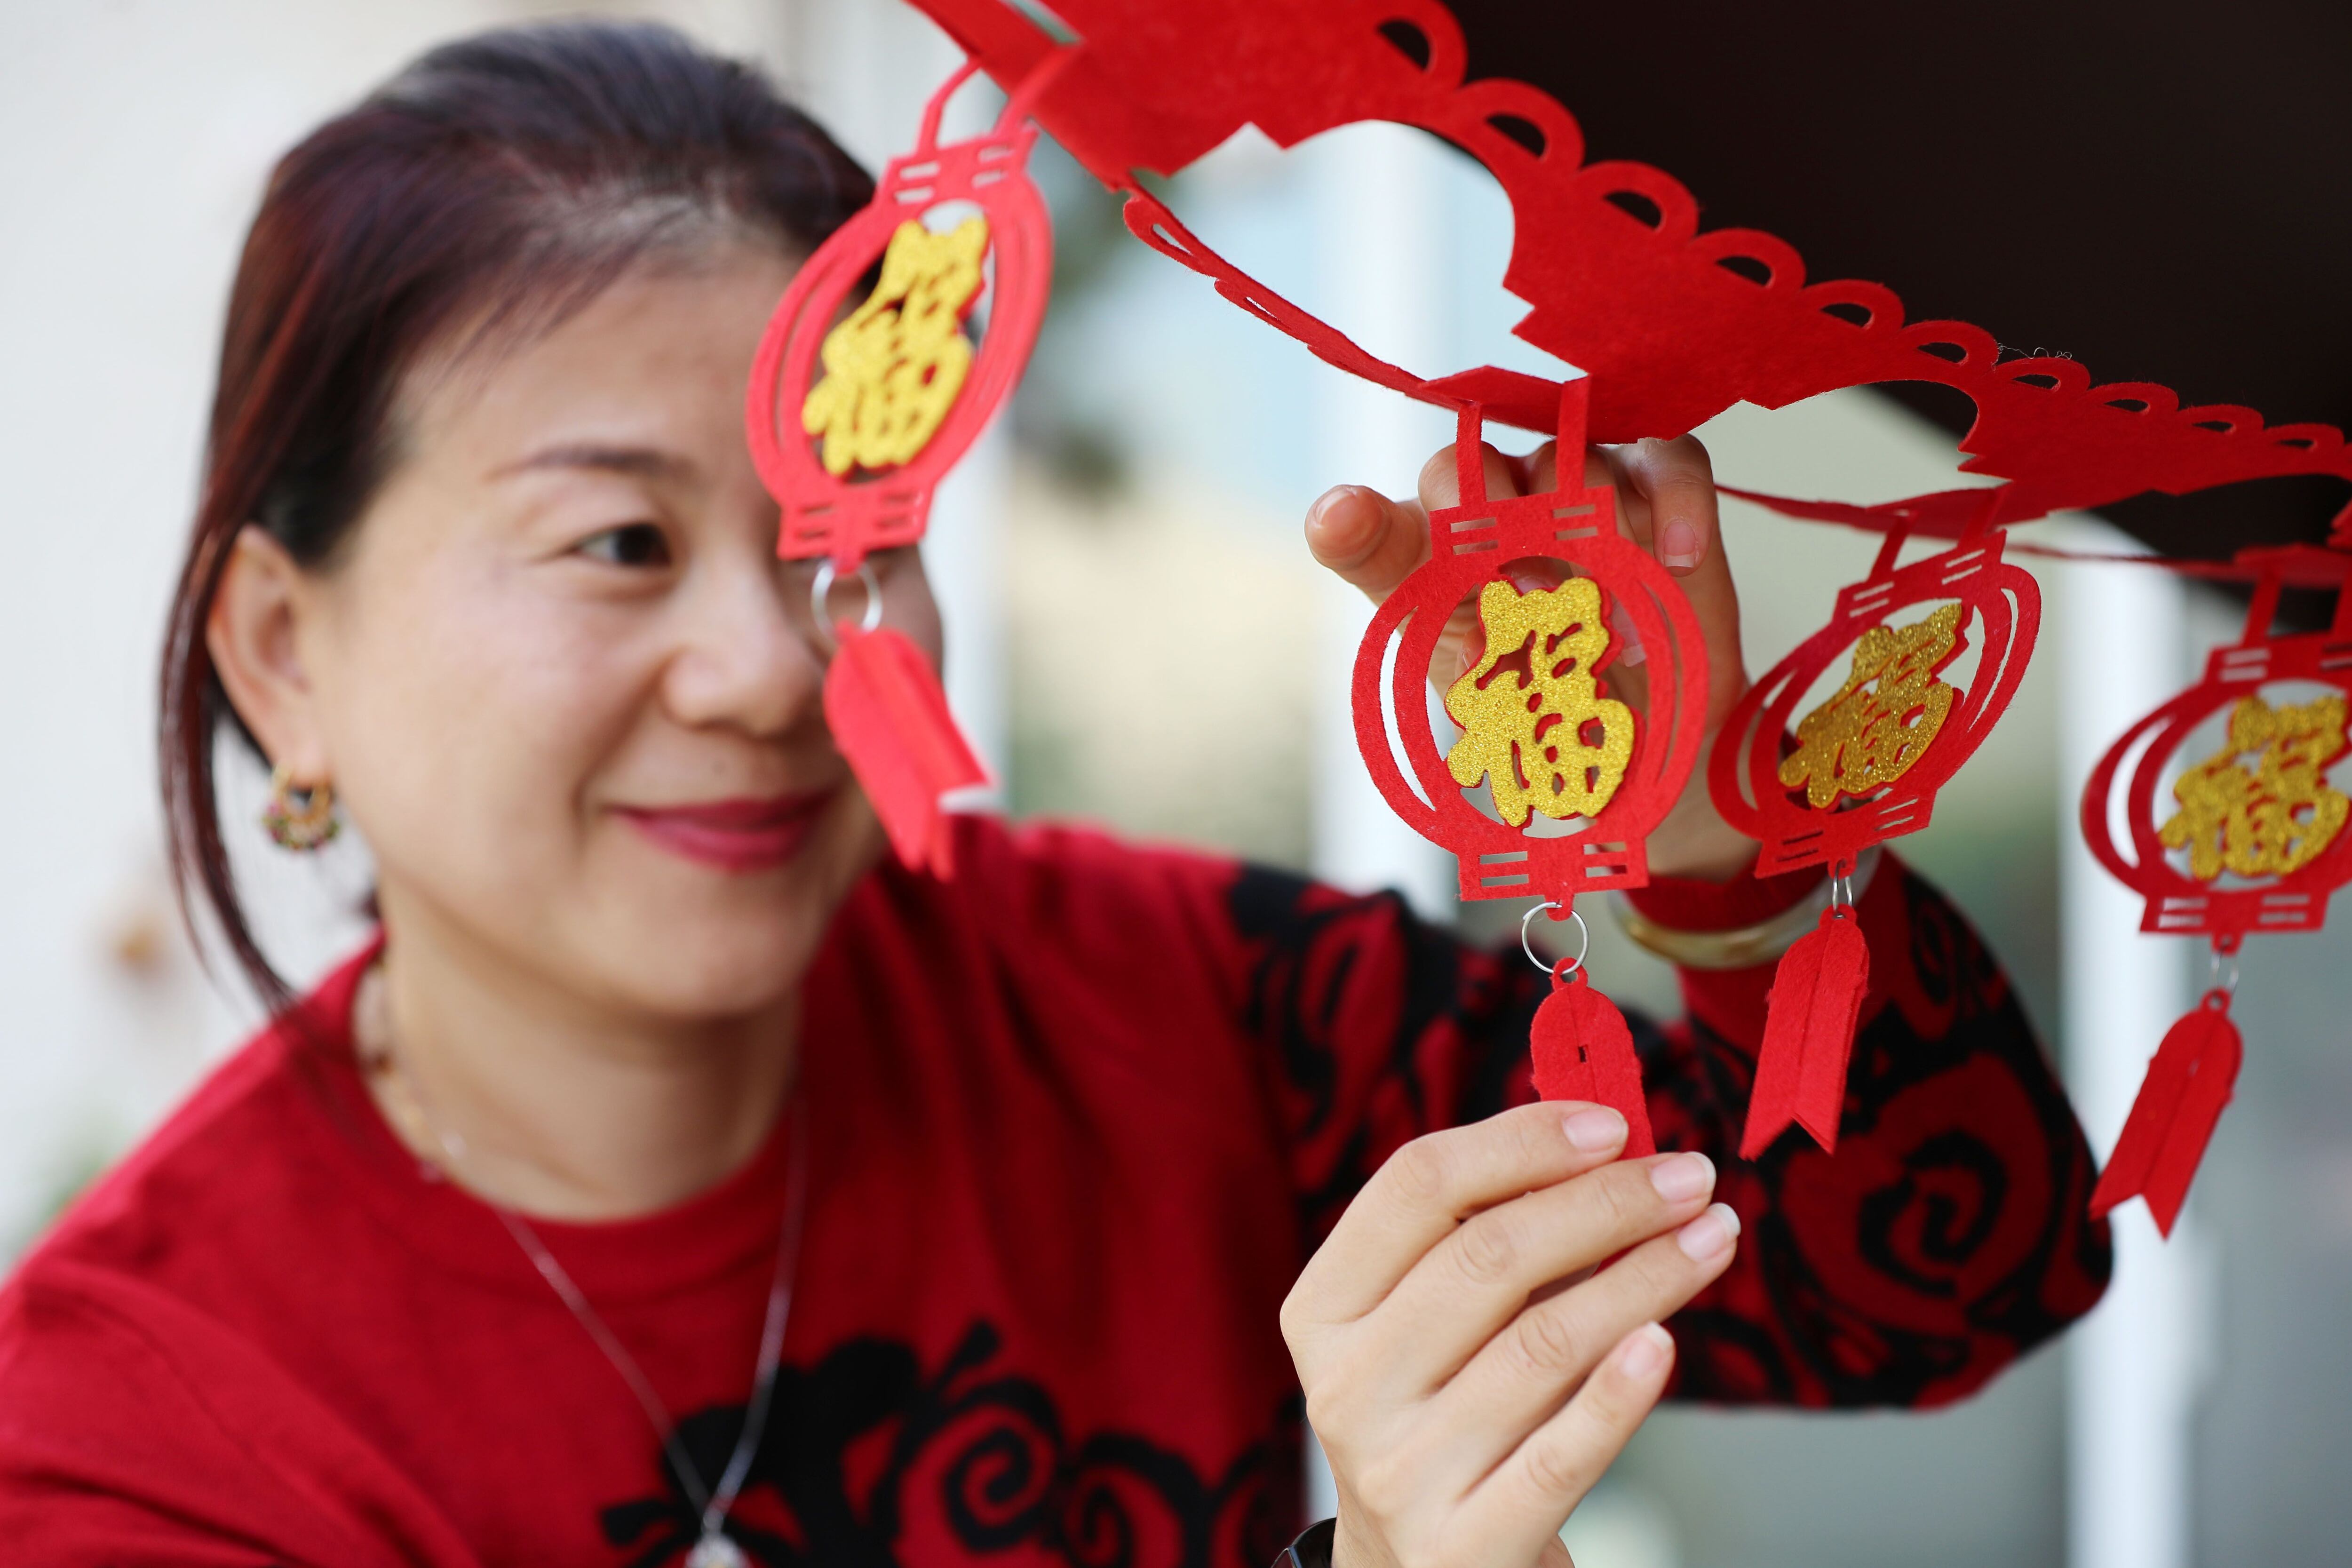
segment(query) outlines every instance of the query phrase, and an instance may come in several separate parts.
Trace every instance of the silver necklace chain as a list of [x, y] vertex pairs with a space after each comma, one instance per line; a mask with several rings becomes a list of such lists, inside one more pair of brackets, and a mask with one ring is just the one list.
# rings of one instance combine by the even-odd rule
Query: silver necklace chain
[[[725, 1521], [744, 1484], [764, 1433], [790, 1315], [807, 1201], [808, 1144], [805, 1115], [796, 1089], [791, 1101], [791, 1151], [785, 1209], [751, 1391], [734, 1447], [716, 1487], [708, 1487], [678, 1438], [675, 1422], [641, 1368], [522, 1215], [476, 1189], [472, 1194], [495, 1215], [541, 1275], [623, 1379], [656, 1431], [670, 1466], [699, 1515], [698, 1538], [684, 1568], [748, 1568], [747, 1557], [724, 1531]], [[467, 1162], [463, 1138], [439, 1122], [415, 1080], [386, 1041], [379, 1058], [399, 1080], [425, 1129], [443, 1151], [453, 1177]]]

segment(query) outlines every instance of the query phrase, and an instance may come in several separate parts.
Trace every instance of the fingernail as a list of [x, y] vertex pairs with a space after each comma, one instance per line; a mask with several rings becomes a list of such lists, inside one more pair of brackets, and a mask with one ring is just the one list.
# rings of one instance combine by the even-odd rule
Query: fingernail
[[1354, 488], [1347, 485], [1339, 485], [1328, 489], [1312, 503], [1307, 511], [1306, 521], [1309, 526], [1318, 522], [1329, 506], [1340, 497]]
[[1627, 1135], [1627, 1124], [1622, 1115], [1612, 1109], [1603, 1107], [1584, 1110], [1566, 1118], [1564, 1124], [1565, 1133], [1573, 1147], [1581, 1152], [1595, 1152], [1622, 1144]]
[[1676, 1237], [1678, 1247], [1694, 1261], [1706, 1262], [1714, 1260], [1729, 1250], [1740, 1232], [1739, 1221], [1735, 1212], [1727, 1205], [1717, 1204], [1679, 1230]]
[[1689, 569], [1699, 563], [1702, 546], [1700, 533], [1691, 523], [1677, 520], [1665, 526], [1661, 541], [1661, 560], [1669, 568]]
[[1659, 1195], [1670, 1203], [1678, 1203], [1706, 1194], [1714, 1184], [1717, 1173], [1711, 1161], [1702, 1153], [1691, 1152], [1678, 1154], [1651, 1166], [1650, 1177]]
[[1654, 1375], [1665, 1363], [1674, 1348], [1671, 1337], [1659, 1324], [1653, 1321], [1629, 1335], [1619, 1353], [1619, 1368], [1625, 1376], [1639, 1380]]

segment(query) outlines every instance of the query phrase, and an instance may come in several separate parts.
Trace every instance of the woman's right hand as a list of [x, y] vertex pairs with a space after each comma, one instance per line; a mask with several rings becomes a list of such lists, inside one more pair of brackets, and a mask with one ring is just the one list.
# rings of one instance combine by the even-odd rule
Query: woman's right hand
[[1612, 1109], [1553, 1100], [1516, 1108], [1486, 1121], [1421, 1137], [1391, 1156], [1349, 1207], [1284, 1302], [1282, 1326], [1307, 1394], [1307, 1414], [1330, 1461], [1339, 1500], [1333, 1568], [1549, 1568], [1570, 1562], [1557, 1532], [1661, 1395], [1673, 1362], [1674, 1343], [1659, 1323], [1724, 1271], [1734, 1253], [1739, 1225], [1728, 1206], [1710, 1204], [1716, 1173], [1703, 1154], [1677, 1153], [1619, 1162], [1626, 1123]]

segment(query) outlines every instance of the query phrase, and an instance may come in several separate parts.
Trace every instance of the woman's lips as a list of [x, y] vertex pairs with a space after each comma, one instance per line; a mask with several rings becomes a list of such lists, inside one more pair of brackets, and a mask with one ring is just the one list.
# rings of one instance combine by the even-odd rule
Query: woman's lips
[[743, 798], [660, 807], [626, 806], [617, 811], [657, 846], [689, 859], [731, 872], [751, 872], [774, 868], [791, 861], [804, 845], [835, 792], [828, 789], [766, 799]]

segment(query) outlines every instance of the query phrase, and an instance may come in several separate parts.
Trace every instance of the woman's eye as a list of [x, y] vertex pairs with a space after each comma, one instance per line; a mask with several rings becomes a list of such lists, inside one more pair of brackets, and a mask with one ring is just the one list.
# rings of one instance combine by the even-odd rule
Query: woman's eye
[[667, 535], [657, 525], [646, 522], [635, 522], [604, 531], [583, 541], [577, 548], [590, 558], [625, 567], [651, 567], [669, 564], [671, 557]]

